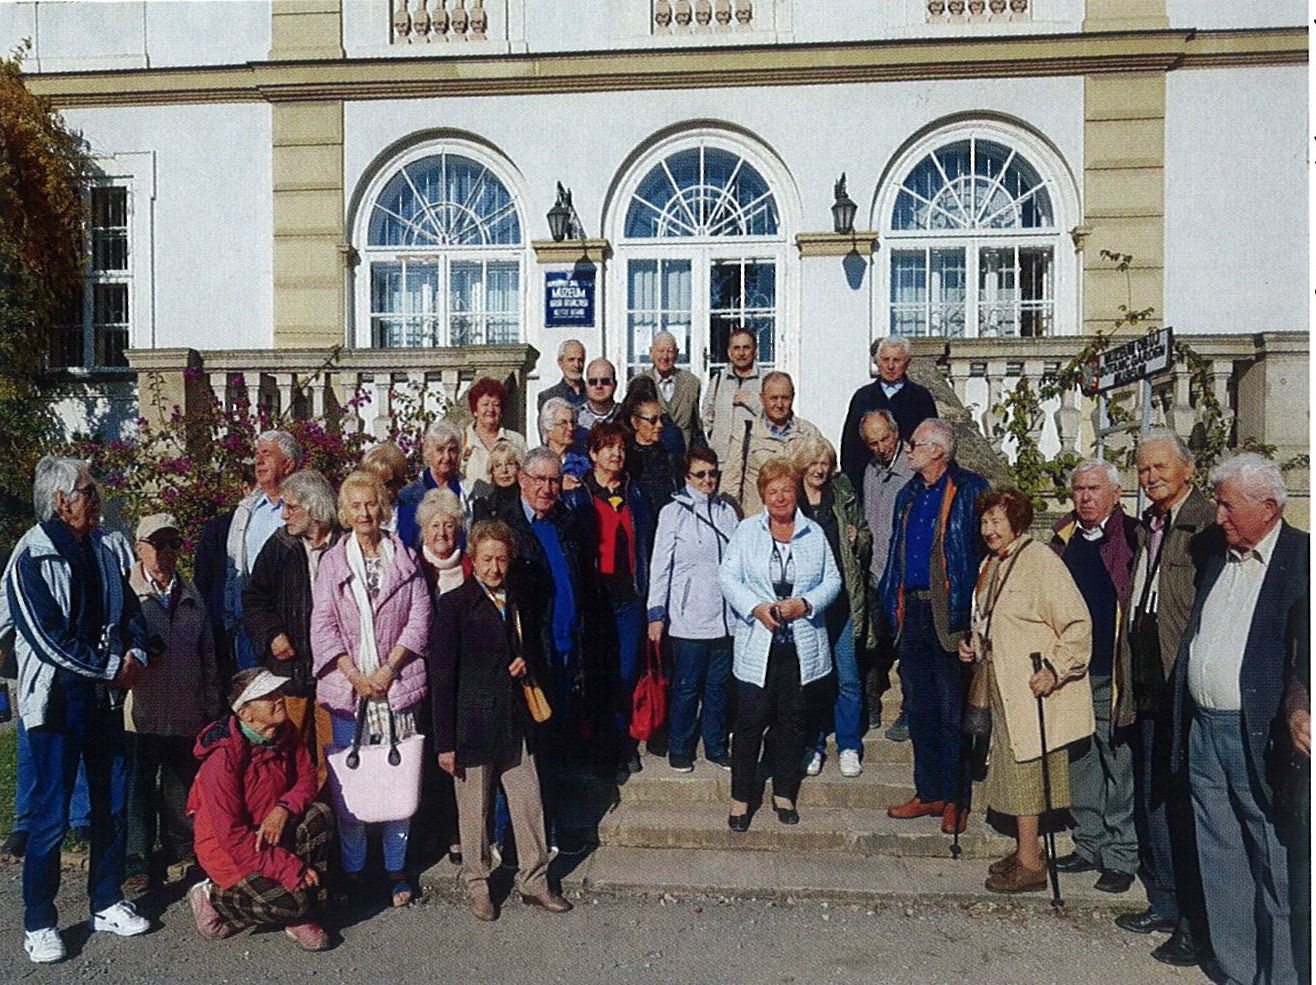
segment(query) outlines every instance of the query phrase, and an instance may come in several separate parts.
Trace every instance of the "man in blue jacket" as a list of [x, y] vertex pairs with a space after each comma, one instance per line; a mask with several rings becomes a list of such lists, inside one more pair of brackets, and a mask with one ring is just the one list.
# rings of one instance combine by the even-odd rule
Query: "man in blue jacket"
[[30, 828], [23, 875], [25, 949], [33, 962], [51, 963], [65, 956], [54, 903], [60, 880], [60, 846], [67, 829], [69, 803], [80, 762], [85, 764], [91, 801], [91, 867], [88, 883], [92, 930], [130, 936], [145, 932], [150, 926], [123, 897], [127, 776], [122, 704], [125, 691], [136, 683], [146, 665], [146, 632], [136, 594], [128, 589], [124, 572], [124, 538], [100, 531], [100, 492], [85, 463], [69, 458], [45, 457], [36, 468], [33, 497], [39, 522], [19, 540], [4, 576], [4, 605], [0, 609], [0, 636], [12, 636], [19, 676], [18, 709], [28, 734], [32, 768]]
[[940, 815], [945, 834], [963, 829], [968, 807], [960, 793], [961, 721], [964, 692], [962, 669], [955, 652], [959, 640], [970, 626], [972, 600], [982, 548], [975, 503], [989, 485], [983, 477], [954, 463], [955, 437], [950, 422], [931, 417], [913, 431], [909, 460], [915, 474], [896, 497], [894, 527], [886, 568], [878, 592], [896, 635], [904, 709], [914, 750], [915, 795], [909, 802], [889, 809], [889, 817], [904, 819]]

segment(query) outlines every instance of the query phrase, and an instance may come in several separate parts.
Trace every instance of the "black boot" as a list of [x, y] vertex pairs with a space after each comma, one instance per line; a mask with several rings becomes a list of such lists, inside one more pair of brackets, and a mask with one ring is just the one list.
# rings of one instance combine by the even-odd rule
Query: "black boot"
[[1153, 950], [1151, 954], [1156, 960], [1173, 966], [1186, 967], [1198, 965], [1201, 959], [1188, 921], [1182, 918], [1170, 938]]

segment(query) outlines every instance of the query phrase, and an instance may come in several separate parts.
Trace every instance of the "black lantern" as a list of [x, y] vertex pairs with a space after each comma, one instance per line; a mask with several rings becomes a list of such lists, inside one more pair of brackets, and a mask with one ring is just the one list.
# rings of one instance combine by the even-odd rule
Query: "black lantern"
[[846, 191], [846, 177], [843, 172], [839, 180], [835, 183], [834, 190], [835, 201], [831, 208], [833, 219], [834, 231], [839, 234], [854, 233], [854, 222], [858, 207], [856, 203], [850, 199]]
[[571, 193], [559, 182], [557, 186], [557, 197], [554, 205], [547, 213], [547, 218], [553, 242], [562, 242], [571, 234], [573, 223], [574, 211], [571, 201]]

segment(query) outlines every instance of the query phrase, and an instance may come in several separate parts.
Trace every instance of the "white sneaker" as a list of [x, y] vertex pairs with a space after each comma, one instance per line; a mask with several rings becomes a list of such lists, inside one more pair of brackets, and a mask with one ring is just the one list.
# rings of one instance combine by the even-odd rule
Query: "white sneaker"
[[806, 767], [806, 774], [810, 776], [816, 776], [821, 773], [823, 760], [822, 754], [815, 752]]
[[107, 908], [94, 914], [91, 920], [91, 930], [96, 931], [106, 931], [125, 937], [138, 935], [147, 931], [150, 926], [149, 920], [137, 914], [134, 906], [126, 900], [122, 900]]
[[839, 754], [839, 765], [841, 776], [850, 778], [858, 777], [863, 771], [858, 751], [853, 750], [842, 750]]
[[31, 961], [35, 963], [53, 963], [63, 960], [66, 955], [65, 947], [58, 929], [54, 927], [48, 927], [33, 931], [25, 931], [24, 948]]

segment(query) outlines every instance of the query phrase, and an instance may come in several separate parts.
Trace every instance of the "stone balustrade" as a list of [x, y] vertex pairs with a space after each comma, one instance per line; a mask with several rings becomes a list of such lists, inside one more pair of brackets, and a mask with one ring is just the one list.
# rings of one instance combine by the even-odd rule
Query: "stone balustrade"
[[[1276, 446], [1275, 457], [1282, 462], [1308, 453], [1308, 335], [1301, 332], [1268, 332], [1249, 335], [1177, 335], [1205, 362], [1208, 384], [1222, 410], [1234, 445], [1254, 441]], [[1011, 458], [1014, 449], [996, 433], [1005, 416], [994, 409], [1023, 377], [1035, 383], [1071, 360], [1084, 341], [1074, 337], [1055, 336], [1009, 340], [924, 338], [911, 341], [914, 356], [932, 360], [967, 419], [976, 424], [997, 452]], [[1050, 401], [1033, 425], [1031, 435], [1046, 455], [1069, 452], [1087, 456], [1095, 452], [1099, 404], [1075, 388]], [[1152, 382], [1151, 424], [1171, 428], [1187, 440], [1203, 421], [1204, 408], [1193, 392], [1190, 368], [1180, 362]], [[1142, 419], [1142, 387], [1136, 384], [1111, 391], [1106, 398], [1129, 412], [1132, 422], [1128, 429], [1107, 436], [1108, 447], [1128, 448]], [[1291, 488], [1303, 490], [1309, 488], [1308, 470], [1300, 467], [1290, 472]]]
[[698, 35], [755, 30], [753, 0], [651, 0], [652, 6], [651, 26], [653, 35]]
[[927, 22], [931, 24], [965, 24], [1031, 21], [1032, 5], [1028, 0], [926, 0]]
[[391, 42], [396, 45], [483, 41], [489, 37], [489, 16], [484, 0], [391, 0]]
[[379, 438], [387, 434], [391, 418], [425, 408], [441, 415], [451, 407], [460, 418], [466, 416], [462, 395], [474, 380], [487, 376], [502, 381], [510, 393], [504, 419], [509, 427], [526, 433], [526, 378], [537, 362], [538, 351], [528, 344], [438, 349], [322, 350], [252, 350], [134, 349], [126, 353], [131, 367], [138, 374], [141, 414], [170, 413], [175, 405], [184, 411], [200, 407], [214, 395], [230, 407], [241, 397], [269, 408], [274, 415], [322, 419], [330, 426], [348, 432], [365, 431]]

